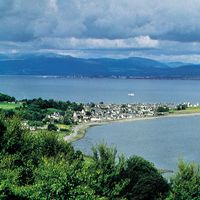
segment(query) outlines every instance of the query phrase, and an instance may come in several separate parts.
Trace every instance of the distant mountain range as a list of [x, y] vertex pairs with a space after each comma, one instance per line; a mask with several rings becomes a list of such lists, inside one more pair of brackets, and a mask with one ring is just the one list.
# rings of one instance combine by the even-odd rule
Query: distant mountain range
[[168, 63], [164, 63], [160, 62], [150, 59], [144, 58], [134, 57], [123, 59], [99, 58], [87, 59], [71, 57], [72, 56], [56, 56], [51, 54], [49, 55], [31, 55], [8, 57], [0, 54], [0, 75], [46, 75], [67, 76], [90, 77], [110, 77], [141, 78], [171, 78], [194, 79], [200, 79], [200, 65], [192, 64], [187, 64], [180, 62]]

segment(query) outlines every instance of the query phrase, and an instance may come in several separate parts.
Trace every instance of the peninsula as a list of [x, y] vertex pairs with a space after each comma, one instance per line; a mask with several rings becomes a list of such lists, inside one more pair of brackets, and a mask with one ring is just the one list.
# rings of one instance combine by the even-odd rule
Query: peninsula
[[82, 138], [89, 127], [94, 126], [101, 125], [113, 122], [123, 122], [141, 120], [157, 119], [163, 117], [172, 117], [196, 115], [200, 115], [200, 106], [197, 104], [193, 104], [186, 102], [178, 104], [172, 103], [152, 103], [146, 104], [142, 103], [126, 104], [108, 104], [103, 102], [97, 103], [89, 103], [83, 104], [83, 103], [56, 101], [52, 99], [48, 100], [41, 99], [41, 98], [29, 100], [30, 99], [17, 100], [13, 97], [4, 94], [0, 94], [0, 113], [7, 117], [11, 117], [14, 115], [18, 116], [21, 120], [24, 128], [34, 132], [41, 131], [49, 131], [54, 132], [59, 135], [59, 138], [69, 142]]

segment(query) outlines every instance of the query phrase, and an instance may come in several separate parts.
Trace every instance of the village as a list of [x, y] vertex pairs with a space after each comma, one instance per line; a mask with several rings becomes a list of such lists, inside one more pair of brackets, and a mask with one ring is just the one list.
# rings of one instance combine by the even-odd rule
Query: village
[[73, 118], [74, 122], [78, 123], [89, 122], [99, 122], [116, 120], [125, 119], [129, 119], [139, 117], [151, 117], [156, 115], [157, 113], [157, 109], [160, 107], [174, 109], [176, 106], [172, 104], [165, 105], [157, 104], [110, 104], [106, 104], [102, 103], [96, 104], [90, 103], [92, 104], [85, 104], [83, 108], [83, 110], [75, 112], [74, 111]]
[[152, 103], [144, 104], [146, 103], [123, 104], [112, 104], [106, 103], [100, 102], [102, 103], [92, 103], [82, 104], [81, 108], [80, 110], [72, 111], [70, 113], [56, 111], [50, 114], [46, 115], [44, 119], [42, 120], [43, 124], [42, 126], [32, 126], [28, 125], [28, 121], [24, 122], [25, 127], [33, 131], [44, 129], [42, 130], [48, 129], [49, 125], [54, 125], [56, 131], [65, 131], [70, 127], [74, 125], [85, 123], [96, 122], [105, 122], [123, 120], [134, 119], [138, 118], [153, 117], [166, 115], [173, 114], [187, 114], [191, 113], [200, 112], [199, 104], [184, 103], [180, 104], [166, 103], [167, 104], [159, 103]]
[[[191, 112], [195, 110], [196, 108], [198, 112], [199, 110], [199, 104], [192, 104], [188, 102], [180, 104], [170, 103], [163, 104], [159, 103], [145, 104], [146, 103], [124, 104], [106, 104], [102, 102], [100, 103], [91, 103], [83, 104], [83, 106], [82, 110], [73, 112], [72, 119], [75, 125], [76, 124], [90, 122], [101, 122], [117, 120], [124, 119], [141, 118], [146, 117], [150, 117], [164, 115], [175, 112], [178, 114], [176, 111], [184, 111], [187, 107], [187, 111]], [[54, 112], [53, 114], [46, 116], [49, 120], [50, 119], [58, 121], [62, 119], [63, 118], [62, 114], [58, 112]]]

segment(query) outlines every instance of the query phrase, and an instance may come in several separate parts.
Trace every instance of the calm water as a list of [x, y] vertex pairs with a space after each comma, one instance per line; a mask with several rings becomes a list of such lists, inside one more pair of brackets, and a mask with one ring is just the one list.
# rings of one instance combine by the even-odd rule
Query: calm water
[[140, 121], [120, 123], [118, 122], [106, 125], [93, 127], [89, 129], [85, 137], [80, 140], [75, 142], [74, 145], [77, 149], [82, 149], [85, 153], [90, 154], [91, 152], [91, 147], [96, 144], [104, 142], [112, 146], [112, 145], [116, 147], [118, 151], [118, 153], [122, 153], [127, 156], [135, 155], [139, 155], [152, 162], [159, 168], [170, 169], [175, 170], [177, 166], [177, 162], [179, 158], [181, 158], [187, 161], [194, 161], [200, 163], [200, 155], [199, 157], [200, 149], [200, 116], [193, 117], [181, 117], [173, 118], [157, 119]]
[[[14, 96], [19, 99], [28, 98], [42, 97], [47, 99], [51, 98], [59, 100], [68, 100], [80, 102], [98, 102], [102, 101], [106, 102], [121, 103], [147, 102], [151, 103], [162, 102], [190, 102], [195, 103], [200, 102], [200, 81], [182, 80], [138, 80], [116, 79], [75, 79], [51, 77], [17, 76], [0, 76], [0, 92], [6, 93]], [[200, 150], [200, 117], [187, 117], [185, 118], [161, 119], [157, 120], [141, 121], [129, 123], [116, 123], [99, 127], [94, 127], [89, 130], [85, 138], [76, 143], [77, 148], [82, 148], [85, 152], [89, 152], [90, 147], [95, 144], [104, 141], [110, 144], [115, 144], [119, 152], [129, 156], [135, 154], [140, 155], [153, 162], [159, 167], [163, 168], [174, 169], [178, 158], [181, 157], [187, 160], [194, 160], [200, 163], [200, 158], [199, 154]], [[135, 97], [129, 97], [127, 93], [134, 92]]]
[[[158, 102], [178, 102], [178, 103], [187, 101], [194, 103], [200, 102], [200, 81], [182, 80], [138, 80], [116, 79], [75, 79], [63, 78], [49, 77], [19, 76], [0, 76], [0, 91], [8, 94], [13, 95], [19, 99], [26, 98], [30, 98], [41, 97], [49, 99], [50, 98], [62, 100], [68, 100], [80, 102], [100, 102], [100, 101], [117, 103], [140, 102], [147, 102], [151, 103]], [[129, 97], [128, 93], [132, 92], [136, 95], [133, 97]]]

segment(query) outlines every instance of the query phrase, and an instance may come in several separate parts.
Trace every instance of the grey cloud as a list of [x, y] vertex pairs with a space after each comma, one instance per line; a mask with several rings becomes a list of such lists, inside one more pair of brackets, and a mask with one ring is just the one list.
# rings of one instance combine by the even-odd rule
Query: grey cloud
[[89, 38], [105, 38], [114, 39], [134, 37], [142, 35], [148, 35], [152, 38], [159, 39], [185, 41], [200, 41], [200, 19], [199, 21], [200, 13], [200, 0], [186, 0], [182, 1], [178, 0], [162, 0], [164, 1], [154, 0], [151, 1], [147, 0], [102, 0], [100, 1], [86, 0], [7, 0], [0, 0], [0, 40], [24, 41], [42, 37], [66, 37]]
[[[53, 51], [64, 55], [68, 53], [75, 55], [75, 51], [69, 52], [69, 49], [78, 51], [78, 56], [93, 56], [102, 56], [103, 52], [105, 53], [105, 49], [120, 49], [120, 53], [109, 53], [110, 56], [134, 56], [142, 55], [147, 57], [150, 56], [170, 57], [170, 55], [180, 55], [197, 55], [200, 51], [200, 0], [185, 0], [183, 1], [177, 0], [98, 0], [0, 0], [0, 52], [8, 52], [12, 53], [28, 51]], [[91, 49], [84, 54], [83, 49]], [[93, 49], [100, 49], [100, 51], [91, 51]], [[131, 49], [126, 52], [121, 49]], [[195, 56], [195, 60], [200, 57]]]

